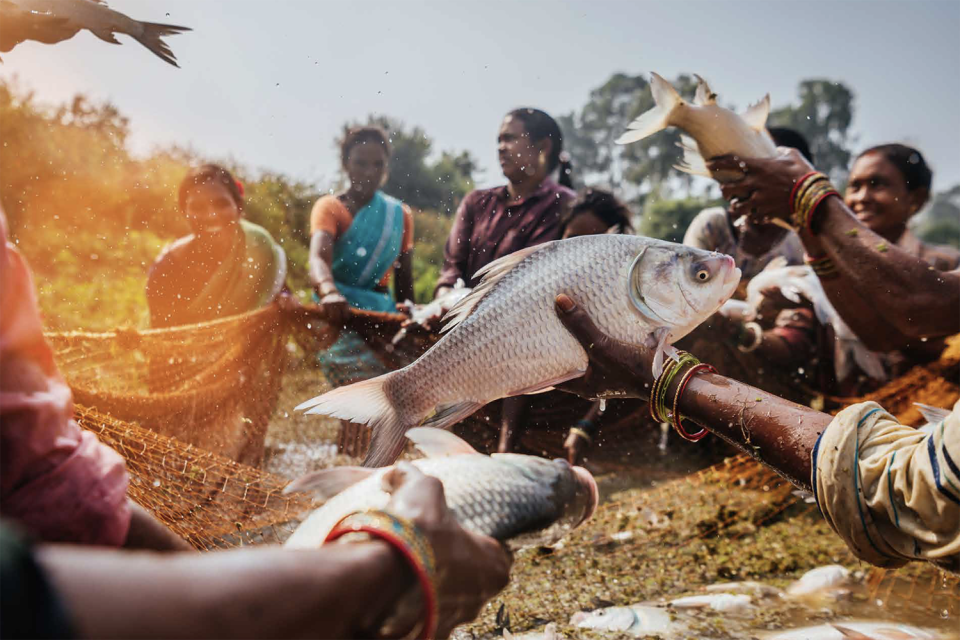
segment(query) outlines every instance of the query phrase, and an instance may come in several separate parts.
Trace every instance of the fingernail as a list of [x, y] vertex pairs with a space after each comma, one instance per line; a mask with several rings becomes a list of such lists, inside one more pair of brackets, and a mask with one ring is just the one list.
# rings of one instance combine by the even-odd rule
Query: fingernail
[[563, 312], [568, 313], [573, 310], [576, 306], [573, 300], [569, 297], [561, 293], [556, 299], [556, 304]]

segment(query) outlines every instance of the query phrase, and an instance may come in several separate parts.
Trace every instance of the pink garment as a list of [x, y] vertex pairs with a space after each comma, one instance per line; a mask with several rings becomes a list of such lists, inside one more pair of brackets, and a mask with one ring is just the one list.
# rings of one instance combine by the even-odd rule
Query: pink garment
[[7, 242], [5, 219], [0, 211], [0, 515], [16, 522], [26, 531], [41, 541], [120, 546], [126, 538], [131, 516], [126, 496], [128, 477], [123, 458], [117, 452], [100, 442], [93, 433], [81, 429], [73, 419], [72, 393], [55, 365], [52, 351], [44, 339], [31, 275], [25, 261], [15, 247]]

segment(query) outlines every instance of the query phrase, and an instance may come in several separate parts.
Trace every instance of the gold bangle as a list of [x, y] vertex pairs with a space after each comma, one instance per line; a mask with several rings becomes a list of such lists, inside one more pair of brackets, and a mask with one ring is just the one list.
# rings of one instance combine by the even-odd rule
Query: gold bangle
[[572, 427], [568, 430], [570, 434], [574, 434], [586, 440], [588, 444], [592, 444], [592, 438], [587, 432], [582, 429], [576, 427]]

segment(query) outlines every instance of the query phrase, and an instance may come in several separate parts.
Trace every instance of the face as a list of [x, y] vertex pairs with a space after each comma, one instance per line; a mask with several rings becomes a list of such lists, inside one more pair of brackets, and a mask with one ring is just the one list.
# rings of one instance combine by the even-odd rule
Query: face
[[218, 182], [209, 182], [195, 186], [187, 196], [185, 204], [185, 214], [192, 228], [195, 233], [214, 233], [237, 223], [240, 218], [240, 211], [229, 190], [222, 184]]
[[861, 222], [880, 235], [898, 234], [902, 231], [910, 217], [922, 207], [927, 192], [922, 189], [908, 191], [905, 179], [898, 169], [880, 153], [867, 153], [856, 160], [851, 170], [845, 196], [845, 202]]
[[663, 326], [671, 329], [671, 340], [679, 339], [714, 313], [734, 292], [739, 282], [741, 273], [730, 256], [687, 247], [675, 248], [654, 245], [646, 248], [635, 260], [630, 272], [630, 297], [637, 310], [654, 326]]
[[599, 217], [589, 211], [580, 211], [567, 225], [563, 234], [563, 239], [589, 235], [598, 235], [606, 233], [608, 229], [608, 225]]
[[498, 152], [501, 168], [505, 177], [512, 183], [522, 182], [538, 175], [546, 175], [546, 155], [549, 151], [549, 140], [544, 140], [536, 144], [531, 141], [522, 121], [511, 116], [506, 116], [500, 128], [498, 138]]
[[381, 144], [370, 142], [357, 144], [351, 148], [344, 168], [350, 182], [350, 193], [361, 202], [367, 202], [386, 180], [388, 166], [388, 159], [384, 149]]

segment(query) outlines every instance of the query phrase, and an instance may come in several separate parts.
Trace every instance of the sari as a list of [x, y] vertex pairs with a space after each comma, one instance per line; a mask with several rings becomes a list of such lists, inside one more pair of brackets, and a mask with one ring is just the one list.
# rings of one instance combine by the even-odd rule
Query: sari
[[[404, 217], [402, 202], [377, 190], [371, 201], [356, 213], [349, 228], [335, 243], [331, 268], [337, 288], [351, 306], [360, 309], [382, 312], [395, 312], [395, 304], [390, 293], [379, 288], [381, 282], [400, 254], [404, 230]], [[381, 363], [359, 334], [346, 328], [333, 345], [317, 356], [325, 376], [334, 387], [385, 374], [389, 369]]]

